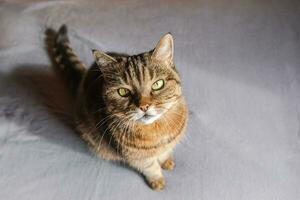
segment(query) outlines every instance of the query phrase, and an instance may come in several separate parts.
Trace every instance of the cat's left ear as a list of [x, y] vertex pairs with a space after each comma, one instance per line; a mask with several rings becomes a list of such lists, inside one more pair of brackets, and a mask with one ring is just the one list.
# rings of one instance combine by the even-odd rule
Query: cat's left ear
[[101, 51], [93, 49], [92, 52], [96, 61], [96, 64], [97, 62], [98, 66], [102, 66], [115, 62], [116, 62], [118, 61], [114, 58]]
[[165, 64], [172, 64], [173, 62], [173, 57], [174, 47], [173, 38], [171, 34], [169, 33], [167, 33], [160, 39], [155, 48], [152, 54], [151, 58], [156, 61], [161, 62]]

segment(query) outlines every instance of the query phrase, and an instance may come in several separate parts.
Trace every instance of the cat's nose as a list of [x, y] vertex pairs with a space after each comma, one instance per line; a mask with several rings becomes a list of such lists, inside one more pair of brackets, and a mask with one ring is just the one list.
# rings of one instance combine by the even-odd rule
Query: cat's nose
[[149, 106], [149, 104], [143, 104], [145, 105], [141, 105], [139, 106], [140, 110], [143, 110], [141, 111], [146, 112], [148, 110]]

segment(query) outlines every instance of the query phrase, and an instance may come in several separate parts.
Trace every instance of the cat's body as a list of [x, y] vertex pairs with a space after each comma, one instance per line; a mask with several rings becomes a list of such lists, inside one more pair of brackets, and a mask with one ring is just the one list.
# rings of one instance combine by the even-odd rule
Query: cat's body
[[173, 41], [170, 33], [164, 36], [153, 51], [132, 56], [111, 56], [99, 51], [93, 51], [96, 61], [94, 65], [88, 69], [83, 65], [70, 47], [66, 34], [66, 28], [62, 27], [55, 38], [54, 51], [55, 61], [61, 68], [63, 73], [71, 83], [72, 89], [76, 98], [76, 109], [75, 114], [77, 130], [95, 153], [104, 159], [122, 161], [138, 170], [145, 176], [147, 181], [152, 188], [158, 190], [166, 185], [160, 168], [171, 169], [175, 166], [172, 154], [173, 149], [183, 135], [187, 120], [187, 109], [184, 98], [181, 93], [180, 79], [172, 60], [173, 56]]

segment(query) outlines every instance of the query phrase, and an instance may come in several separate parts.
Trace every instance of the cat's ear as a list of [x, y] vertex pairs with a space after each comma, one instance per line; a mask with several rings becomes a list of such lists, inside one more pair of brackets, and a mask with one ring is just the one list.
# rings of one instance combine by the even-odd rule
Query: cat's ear
[[92, 52], [94, 56], [96, 62], [99, 66], [103, 66], [114, 62], [116, 62], [118, 61], [114, 58], [108, 55], [101, 51], [93, 49]]
[[162, 62], [166, 64], [171, 64], [173, 61], [173, 55], [174, 49], [173, 38], [171, 34], [169, 33], [167, 33], [160, 39], [155, 48], [152, 54], [151, 58], [156, 61]]

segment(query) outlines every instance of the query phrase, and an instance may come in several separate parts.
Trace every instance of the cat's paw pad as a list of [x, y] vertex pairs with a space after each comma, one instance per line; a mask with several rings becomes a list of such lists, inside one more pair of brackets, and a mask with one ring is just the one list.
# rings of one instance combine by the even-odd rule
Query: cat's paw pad
[[152, 179], [148, 180], [148, 183], [150, 187], [154, 190], [158, 191], [164, 189], [165, 185], [165, 181], [164, 177], [163, 177], [156, 179]]
[[161, 167], [166, 170], [171, 170], [175, 167], [175, 163], [173, 158], [171, 157], [169, 158], [161, 164]]

